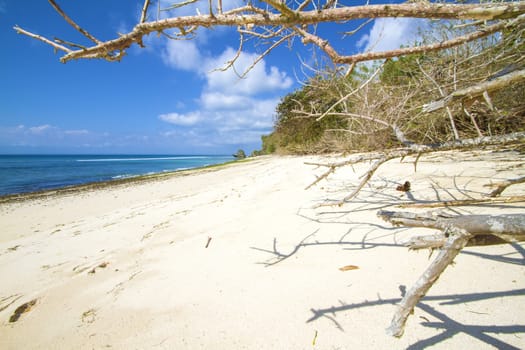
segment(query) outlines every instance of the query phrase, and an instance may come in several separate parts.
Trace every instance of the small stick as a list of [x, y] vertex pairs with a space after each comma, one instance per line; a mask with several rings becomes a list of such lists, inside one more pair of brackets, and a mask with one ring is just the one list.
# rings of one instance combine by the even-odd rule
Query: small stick
[[208, 248], [210, 243], [212, 239], [212, 237], [208, 237], [207, 242], [205, 246], [205, 248]]

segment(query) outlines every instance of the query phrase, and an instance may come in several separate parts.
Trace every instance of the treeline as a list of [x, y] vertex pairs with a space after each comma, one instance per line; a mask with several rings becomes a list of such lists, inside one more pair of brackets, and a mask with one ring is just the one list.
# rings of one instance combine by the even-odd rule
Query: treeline
[[[374, 65], [362, 65], [349, 72], [347, 67], [319, 72], [299, 89], [283, 97], [277, 107], [273, 133], [262, 137], [262, 153], [291, 153], [296, 154], [383, 149], [402, 146], [402, 141], [430, 144], [465, 138], [496, 135], [525, 130], [525, 82], [512, 84], [496, 91], [471, 98], [466, 97], [444, 108], [428, 113], [422, 111], [424, 105], [444, 98], [453, 92], [524, 69], [525, 61], [524, 25], [454, 48], [420, 55], [405, 56]], [[421, 44], [443, 40], [479, 29], [479, 24], [460, 23], [450, 24], [437, 23], [423, 37]]]

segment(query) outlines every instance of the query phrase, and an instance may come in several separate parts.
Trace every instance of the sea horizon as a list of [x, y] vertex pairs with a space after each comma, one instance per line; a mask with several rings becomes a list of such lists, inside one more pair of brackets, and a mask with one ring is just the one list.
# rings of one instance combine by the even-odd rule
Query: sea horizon
[[115, 180], [195, 168], [228, 162], [234, 159], [233, 155], [177, 154], [124, 154], [120, 153], [110, 154], [0, 154], [0, 196], [12, 195], [58, 189], [78, 185]]

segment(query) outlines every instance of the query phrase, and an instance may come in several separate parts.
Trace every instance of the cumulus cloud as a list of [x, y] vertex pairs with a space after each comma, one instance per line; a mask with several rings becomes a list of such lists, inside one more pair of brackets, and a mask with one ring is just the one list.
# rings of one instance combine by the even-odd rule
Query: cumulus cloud
[[[273, 125], [273, 116], [275, 107], [278, 102], [278, 98], [260, 99], [243, 96], [234, 96], [228, 99], [218, 93], [203, 94], [199, 111], [190, 112], [186, 114], [172, 113], [159, 116], [161, 120], [177, 125], [179, 128], [161, 133], [162, 136], [170, 138], [184, 138], [187, 142], [192, 142], [197, 146], [205, 144], [219, 146], [225, 144], [255, 143], [260, 141], [261, 135], [269, 132]], [[226, 102], [221, 104], [220, 100]]]
[[242, 79], [237, 75], [243, 73], [254, 63], [258, 56], [255, 54], [242, 52], [233, 64], [233, 69], [231, 68], [225, 71], [216, 70], [217, 67], [221, 67], [235, 56], [236, 52], [231, 48], [227, 48], [219, 57], [208, 59], [206, 63], [207, 72], [205, 72], [207, 81], [207, 88], [211, 90], [216, 90], [232, 94], [254, 95], [259, 93], [264, 92], [286, 89], [292, 85], [293, 81], [285, 72], [281, 72], [277, 67], [272, 66], [267, 69], [266, 63], [263, 59], [255, 65], [251, 71]]
[[205, 56], [199, 50], [197, 41], [190, 41], [168, 40], [162, 54], [162, 58], [165, 64], [172, 68], [194, 72], [202, 76], [206, 81], [207, 89], [213, 91], [219, 91], [230, 94], [254, 95], [259, 93], [288, 88], [293, 84], [292, 80], [286, 73], [281, 71], [276, 66], [267, 67], [266, 63], [263, 59], [255, 65], [245, 77], [241, 78], [238, 75], [244, 73], [254, 63], [258, 56], [256, 54], [243, 52], [236, 59], [232, 67], [226, 70], [221, 70], [224, 66], [236, 56], [236, 51], [228, 46], [218, 57]]
[[362, 36], [356, 44], [358, 48], [361, 48], [365, 51], [385, 51], [399, 48], [401, 46], [411, 44], [418, 38], [418, 34], [419, 28], [424, 26], [424, 21], [420, 19], [408, 18], [379, 18], [374, 20], [374, 23], [369, 33]]
[[75, 136], [81, 135], [85, 135], [89, 134], [89, 131], [85, 129], [81, 129], [77, 130], [66, 130], [65, 129], [64, 134], [69, 135], [77, 135]]
[[54, 128], [50, 125], [46, 124], [44, 125], [36, 126], [28, 128], [29, 132], [33, 134], [41, 134], [45, 132], [53, 129]]
[[166, 47], [163, 51], [162, 58], [165, 64], [173, 68], [190, 71], [197, 71], [201, 66], [201, 55], [195, 41], [172, 40], [168, 40]]
[[188, 126], [196, 124], [201, 118], [200, 116], [200, 112], [196, 111], [197, 112], [192, 112], [185, 114], [181, 114], [174, 112], [173, 113], [161, 114], [158, 118], [171, 124], [179, 125], [184, 126]]
[[202, 107], [207, 110], [217, 110], [240, 109], [244, 109], [250, 106], [253, 100], [245, 96], [230, 94], [226, 94], [222, 92], [216, 91], [210, 91], [202, 93], [200, 100]]
[[252, 65], [258, 56], [253, 53], [242, 52], [237, 58], [232, 68], [225, 71], [219, 69], [236, 56], [236, 50], [227, 47], [220, 55], [213, 57], [206, 55], [199, 51], [197, 43], [190, 41], [184, 42], [172, 41], [167, 44], [165, 53], [163, 57], [165, 63], [173, 68], [192, 71], [199, 75], [203, 80], [202, 88], [196, 107], [186, 112], [178, 111], [159, 115], [158, 118], [177, 127], [177, 129], [162, 132], [161, 136], [172, 139], [183, 139], [188, 143], [192, 143], [196, 146], [204, 146], [239, 145], [248, 143], [253, 144], [260, 142], [261, 135], [269, 133], [272, 128], [275, 108], [284, 90], [290, 88], [293, 83], [291, 78], [277, 67], [267, 65], [264, 59], [257, 63], [244, 78], [239, 78], [238, 73], [242, 73]]

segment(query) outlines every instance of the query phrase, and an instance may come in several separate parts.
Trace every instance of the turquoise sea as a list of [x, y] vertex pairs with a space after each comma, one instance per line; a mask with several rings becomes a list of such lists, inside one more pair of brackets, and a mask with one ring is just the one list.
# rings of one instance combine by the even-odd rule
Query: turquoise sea
[[222, 163], [233, 160], [233, 156], [183, 155], [52, 155], [0, 155], [0, 195], [25, 193], [96, 182], [112, 180], [142, 175], [166, 172], [201, 167], [209, 165]]

